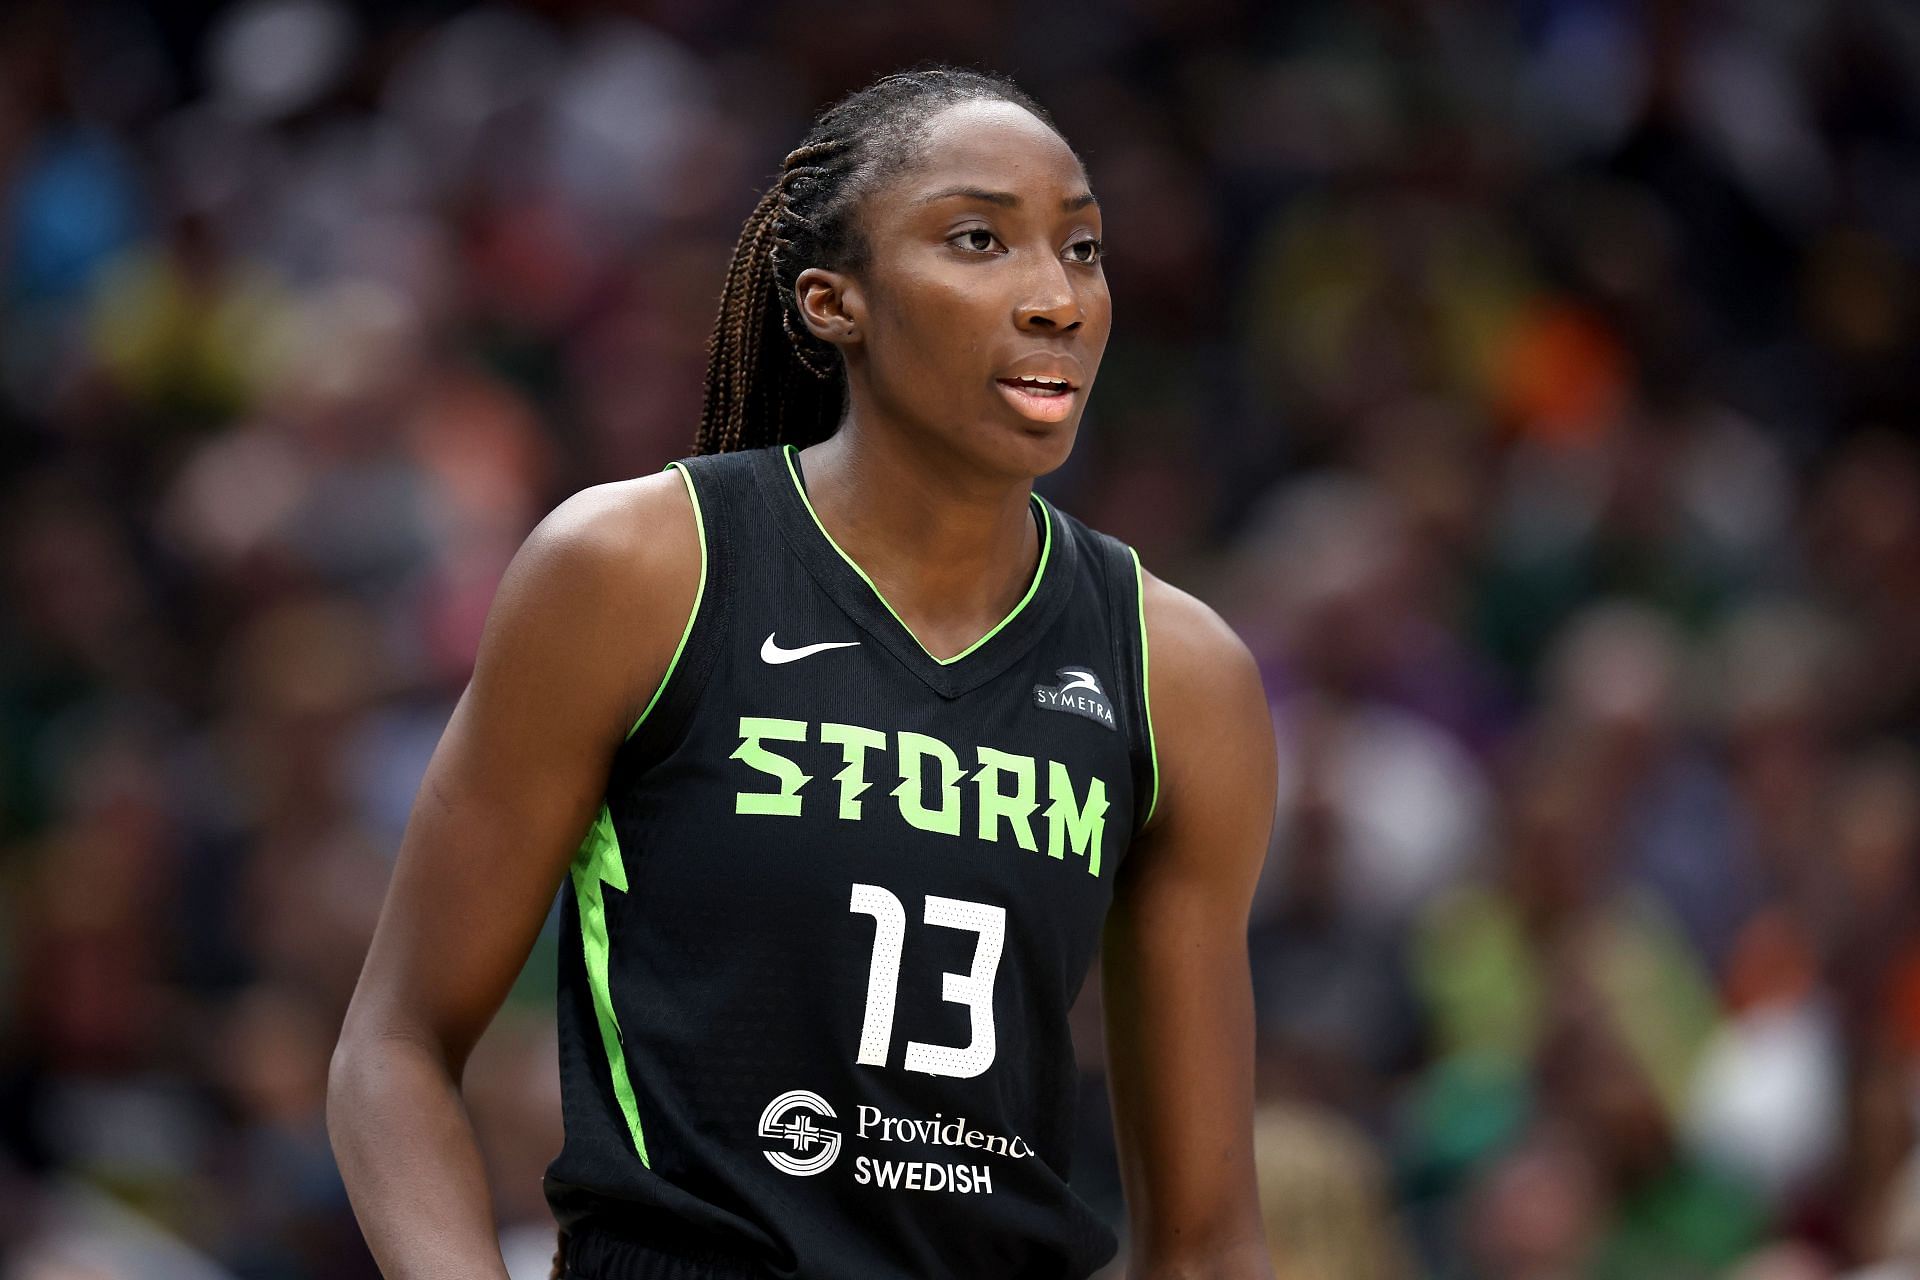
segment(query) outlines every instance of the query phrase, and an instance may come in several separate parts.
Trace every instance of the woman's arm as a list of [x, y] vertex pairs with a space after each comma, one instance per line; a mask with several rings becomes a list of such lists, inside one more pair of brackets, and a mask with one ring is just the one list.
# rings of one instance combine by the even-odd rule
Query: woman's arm
[[562, 503], [530, 535], [503, 576], [485, 626], [472, 676], [430, 761], [401, 843], [391, 884], [330, 1066], [327, 1112], [331, 1140], [357, 1218], [377, 1262], [389, 1280], [507, 1280], [484, 1171], [459, 1088], [467, 1057], [521, 969], [579, 841], [598, 809], [613, 754], [666, 670], [696, 596], [701, 554], [690, 500], [679, 471], [587, 489]]
[[1245, 645], [1207, 605], [1151, 576], [1143, 576], [1144, 602], [1161, 789], [1153, 815], [1123, 864], [1102, 942], [1102, 990], [1117, 1144], [1130, 1221], [1128, 1280], [1270, 1280], [1273, 1275], [1259, 1215], [1252, 1150], [1253, 1016], [1246, 935], [1252, 894], [1271, 835], [1277, 778], [1272, 722], [1257, 668]]

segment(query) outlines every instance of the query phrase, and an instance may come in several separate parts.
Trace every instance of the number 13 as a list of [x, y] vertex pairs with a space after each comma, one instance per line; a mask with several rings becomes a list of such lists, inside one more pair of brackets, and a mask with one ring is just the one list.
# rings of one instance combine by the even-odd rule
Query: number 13
[[[943, 999], [968, 1006], [971, 1020], [971, 1040], [964, 1048], [908, 1041], [904, 1064], [905, 1070], [961, 1078], [981, 1075], [993, 1062], [996, 1052], [992, 999], [995, 976], [1004, 945], [1006, 912], [1001, 906], [927, 894], [923, 919], [926, 924], [973, 931], [979, 936], [969, 974], [943, 973]], [[885, 1067], [889, 1051], [902, 949], [906, 931], [905, 910], [898, 896], [878, 885], [854, 883], [849, 911], [871, 915], [876, 921], [858, 1063]]]

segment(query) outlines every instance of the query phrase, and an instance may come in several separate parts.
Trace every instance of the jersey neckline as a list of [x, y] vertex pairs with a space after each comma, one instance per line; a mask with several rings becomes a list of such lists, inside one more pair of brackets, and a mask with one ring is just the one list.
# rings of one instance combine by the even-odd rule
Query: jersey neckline
[[934, 656], [905, 623], [863, 569], [835, 541], [819, 519], [806, 492], [796, 447], [787, 443], [759, 451], [754, 472], [764, 497], [777, 515], [782, 533], [816, 581], [856, 623], [933, 689], [948, 698], [956, 697], [1002, 672], [1027, 651], [1064, 602], [1076, 551], [1073, 538], [1051, 506], [1036, 493], [1030, 493], [1030, 503], [1041, 529], [1041, 553], [1026, 592], [1007, 615], [965, 649], [945, 660]]

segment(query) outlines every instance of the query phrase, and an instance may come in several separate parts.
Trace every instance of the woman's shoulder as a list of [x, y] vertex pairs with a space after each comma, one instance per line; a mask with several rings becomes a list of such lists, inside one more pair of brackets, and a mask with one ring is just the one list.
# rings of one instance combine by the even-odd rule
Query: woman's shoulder
[[1149, 823], [1164, 826], [1169, 814], [1196, 815], [1221, 806], [1270, 814], [1276, 772], [1271, 714], [1257, 660], [1234, 628], [1205, 600], [1137, 566], [1142, 643], [1160, 791]]
[[663, 472], [588, 486], [559, 502], [528, 536], [523, 551], [531, 551], [558, 573], [589, 579], [602, 577], [619, 581], [643, 580], [655, 587], [669, 586], [675, 578], [698, 576], [700, 544], [691, 491], [678, 467]]
[[643, 701], [669, 662], [702, 585], [704, 549], [687, 480], [676, 467], [659, 473], [585, 487], [558, 503], [527, 536], [502, 581], [496, 601], [496, 611], [540, 616], [571, 667], [587, 678], [591, 664], [608, 663], [607, 676], [629, 696]]

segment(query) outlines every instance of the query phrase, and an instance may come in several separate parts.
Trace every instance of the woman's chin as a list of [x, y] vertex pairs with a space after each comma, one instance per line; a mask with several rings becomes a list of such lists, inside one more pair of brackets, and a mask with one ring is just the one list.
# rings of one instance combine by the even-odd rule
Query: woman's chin
[[1020, 421], [993, 433], [1005, 442], [1005, 470], [1029, 476], [1044, 475], [1064, 465], [1070, 454], [1077, 435], [1079, 416], [1078, 412], [1061, 422], [1047, 423]]

